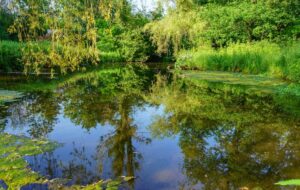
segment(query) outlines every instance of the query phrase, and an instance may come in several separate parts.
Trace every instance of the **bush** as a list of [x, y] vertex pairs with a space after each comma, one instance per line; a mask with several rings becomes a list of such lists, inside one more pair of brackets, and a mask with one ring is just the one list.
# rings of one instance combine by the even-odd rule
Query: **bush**
[[283, 60], [286, 64], [287, 65], [285, 73], [286, 78], [290, 80], [295, 81], [300, 83], [300, 44], [298, 41], [297, 43], [293, 43], [293, 44], [283, 49], [284, 50], [283, 55]]
[[100, 62], [103, 63], [108, 63], [123, 62], [124, 60], [121, 55], [117, 52], [100, 52]]
[[[47, 41], [43, 41], [35, 43], [32, 43], [33, 48], [29, 49], [26, 48], [26, 44], [21, 43], [12, 41], [0, 41], [0, 71], [5, 72], [20, 71], [24, 71], [24, 65], [27, 60], [27, 64], [32, 64], [28, 60], [23, 59], [22, 55], [23, 56], [28, 54], [27, 58], [28, 56], [29, 58], [32, 53], [37, 53], [41, 51], [46, 53], [47, 55], [50, 45], [51, 44]], [[100, 53], [100, 62], [103, 63], [108, 63], [121, 62], [125, 61], [125, 59], [119, 52], [115, 51], [111, 51], [105, 52], [105, 51]], [[48, 61], [46, 57], [41, 57], [41, 55], [39, 61], [41, 61], [45, 63]], [[22, 48], [25, 48], [24, 51], [22, 51]], [[31, 50], [29, 51], [26, 50]]]
[[222, 48], [218, 50], [215, 50], [211, 48], [203, 47], [190, 51], [184, 51], [180, 53], [177, 59], [176, 66], [177, 68], [186, 69], [209, 70], [216, 71], [220, 71], [241, 72], [245, 74], [264, 74], [269, 76], [278, 77], [299, 82], [300, 80], [300, 54], [299, 50], [300, 46], [300, 42], [295, 42], [289, 45], [281, 47], [277, 44], [264, 41], [261, 42], [240, 44], [231, 44], [226, 48]]
[[21, 62], [22, 54], [21, 55], [21, 50], [22, 44], [17, 42], [9, 41], [0, 41], [0, 71], [8, 72], [15, 71], [21, 71], [23, 70], [23, 66]]

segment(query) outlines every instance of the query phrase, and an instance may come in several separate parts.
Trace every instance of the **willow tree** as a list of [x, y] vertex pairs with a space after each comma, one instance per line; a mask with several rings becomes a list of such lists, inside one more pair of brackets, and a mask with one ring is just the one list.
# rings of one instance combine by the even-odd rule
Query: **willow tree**
[[197, 40], [199, 40], [198, 36], [202, 33], [204, 26], [205, 28], [205, 23], [201, 20], [199, 18], [197, 11], [192, 10], [190, 11], [186, 11], [170, 10], [168, 14], [162, 19], [150, 23], [145, 26], [145, 31], [149, 33], [151, 37], [152, 42], [157, 46], [157, 52], [161, 54], [177, 54], [180, 50], [188, 48], [195, 44]]
[[[96, 47], [97, 38], [95, 24], [94, 7], [97, 6], [98, 1], [94, 0], [14, 0], [12, 4], [12, 8], [16, 13], [16, 19], [14, 25], [10, 28], [11, 32], [15, 32], [18, 33], [19, 40], [26, 43], [23, 49], [23, 60], [26, 73], [33, 72], [38, 74], [44, 69], [51, 69], [51, 73], [57, 72], [64, 73], [81, 69], [84, 69], [86, 64], [97, 64], [99, 57], [99, 53]], [[38, 41], [44, 41], [49, 38], [50, 44], [47, 42], [41, 43]]]
[[120, 22], [126, 22], [128, 16], [131, 15], [131, 9], [130, 2], [127, 0], [99, 0], [99, 10], [102, 17], [109, 21]]

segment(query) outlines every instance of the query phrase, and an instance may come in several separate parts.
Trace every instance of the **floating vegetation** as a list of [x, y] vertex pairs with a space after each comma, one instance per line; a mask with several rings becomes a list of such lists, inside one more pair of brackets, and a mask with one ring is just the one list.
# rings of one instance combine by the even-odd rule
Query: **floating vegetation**
[[122, 178], [114, 180], [105, 180], [107, 181], [102, 180], [93, 184], [92, 184], [85, 186], [75, 185], [68, 187], [55, 182], [50, 182], [48, 187], [49, 189], [50, 190], [105, 190], [118, 190], [121, 185], [134, 179], [134, 177], [122, 177]]
[[300, 179], [292, 179], [290, 180], [281, 181], [277, 183], [276, 184], [276, 185], [285, 186], [300, 186]]
[[205, 82], [211, 84], [221, 84], [228, 87], [229, 86], [236, 86], [244, 88], [246, 91], [266, 93], [273, 93], [288, 85], [285, 81], [275, 78], [266, 77], [258, 75], [247, 75], [243, 74], [226, 72], [210, 71], [206, 72], [200, 71], [180, 71], [180, 72], [179, 76], [195, 83], [201, 83]]
[[[60, 146], [56, 143], [43, 140], [34, 140], [26, 137], [13, 135], [2, 133], [0, 136], [0, 184], [3, 184], [4, 187], [8, 187], [8, 190], [16, 190], [20, 189], [25, 186], [44, 185], [47, 189], [52, 190], [100, 190], [104, 189], [109, 190], [117, 190], [119, 186], [125, 183], [134, 179], [133, 177], [123, 177], [119, 179], [115, 180], [102, 180], [96, 183], [85, 186], [75, 185], [69, 187], [64, 185], [70, 180], [58, 179], [49, 181], [30, 169], [27, 162], [22, 158], [25, 156], [32, 156], [40, 154], [51, 151]], [[4, 189], [0, 185], [0, 190]]]
[[0, 179], [4, 181], [7, 185], [9, 190], [13, 190], [20, 189], [22, 186], [33, 183], [42, 182], [42, 177], [38, 174], [30, 170], [27, 163], [23, 158], [25, 156], [31, 156], [40, 154], [54, 150], [58, 145], [58, 144], [50, 142], [43, 140], [35, 140], [25, 137], [16, 136], [4, 133], [0, 134]]
[[6, 90], [0, 90], [0, 105], [7, 102], [10, 102], [14, 101], [19, 98], [23, 96], [23, 94], [19, 92]]

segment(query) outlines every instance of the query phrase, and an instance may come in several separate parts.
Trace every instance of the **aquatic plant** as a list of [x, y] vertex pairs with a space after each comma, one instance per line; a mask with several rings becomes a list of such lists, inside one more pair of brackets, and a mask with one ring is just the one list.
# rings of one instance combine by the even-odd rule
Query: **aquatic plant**
[[300, 56], [299, 51], [300, 43], [298, 42], [282, 47], [276, 44], [265, 41], [260, 42], [243, 44], [232, 44], [225, 48], [222, 48], [218, 50], [206, 47], [201, 47], [191, 51], [182, 51], [177, 58], [176, 66], [178, 69], [189, 70], [216, 71], [220, 71], [239, 72], [245, 74], [256, 74], [265, 75], [273, 77], [277, 77], [297, 82], [299, 82], [299, 64]]
[[22, 93], [14, 91], [2, 90], [0, 90], [0, 105], [6, 102], [11, 102], [18, 98], [22, 97], [23, 95]]
[[290, 179], [292, 180], [287, 180], [281, 181], [277, 183], [276, 184], [276, 185], [285, 186], [300, 186], [300, 179]]
[[43, 178], [39, 174], [32, 171], [28, 168], [28, 163], [22, 158], [25, 156], [31, 156], [54, 150], [58, 145], [58, 144], [43, 140], [36, 140], [30, 139], [26, 137], [16, 136], [4, 133], [0, 134], [0, 179], [4, 180], [7, 185], [9, 190], [15, 190], [19, 189], [23, 186], [32, 183], [42, 182]]
[[60, 181], [68, 181], [66, 180], [54, 180], [50, 181], [46, 179], [38, 173], [34, 172], [28, 167], [28, 163], [24, 160], [23, 156], [32, 156], [40, 154], [51, 151], [58, 147], [59, 144], [51, 142], [44, 140], [39, 140], [27, 138], [27, 137], [11, 135], [3, 132], [0, 136], [0, 179], [8, 186], [8, 190], [15, 190], [19, 189], [24, 186], [32, 184], [47, 184], [50, 190], [52, 189], [55, 190], [100, 190], [104, 189], [109, 190], [116, 190], [121, 184], [125, 183], [134, 179], [133, 177], [121, 177], [115, 180], [102, 180], [93, 184], [87, 185], [85, 186], [75, 185], [68, 187], [63, 184], [60, 184]]

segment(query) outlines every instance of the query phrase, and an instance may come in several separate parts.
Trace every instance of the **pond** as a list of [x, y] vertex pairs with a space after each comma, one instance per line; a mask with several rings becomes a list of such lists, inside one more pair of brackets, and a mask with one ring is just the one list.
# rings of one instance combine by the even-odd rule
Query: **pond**
[[[152, 190], [185, 189], [283, 189], [275, 185], [277, 181], [300, 178], [300, 98], [281, 93], [261, 92], [257, 90], [248, 91], [246, 86], [203, 80], [194, 81], [184, 77], [176, 77], [172, 74], [142, 65], [131, 65], [115, 68], [115, 67], [86, 72], [50, 81], [44, 80], [27, 81], [16, 76], [15, 80], [2, 78], [0, 88], [24, 92], [23, 96], [15, 101], [0, 105], [0, 126], [2, 133], [28, 137], [35, 139], [45, 139], [58, 144], [54, 149], [40, 154], [23, 156], [31, 170], [48, 179], [69, 179], [66, 185], [88, 185], [103, 179], [115, 179], [121, 176], [131, 176], [135, 178], [120, 186], [120, 189]], [[28, 185], [26, 189], [40, 189]]]

